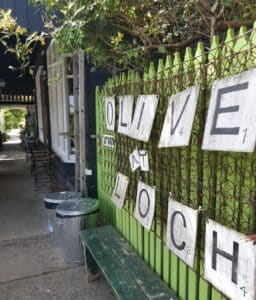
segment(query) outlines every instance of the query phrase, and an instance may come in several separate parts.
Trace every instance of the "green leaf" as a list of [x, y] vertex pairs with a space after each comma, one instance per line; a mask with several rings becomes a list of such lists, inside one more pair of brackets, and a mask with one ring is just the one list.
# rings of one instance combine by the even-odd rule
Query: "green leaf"
[[165, 47], [163, 46], [162, 46], [158, 48], [158, 53], [165, 54], [167, 53], [167, 51]]
[[234, 5], [234, 1], [232, 0], [222, 0], [222, 5], [226, 7], [230, 7]]

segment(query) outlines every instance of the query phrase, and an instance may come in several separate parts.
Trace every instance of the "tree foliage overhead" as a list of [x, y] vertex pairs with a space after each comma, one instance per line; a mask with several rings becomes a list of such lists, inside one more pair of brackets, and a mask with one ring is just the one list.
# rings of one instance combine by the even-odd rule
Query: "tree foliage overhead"
[[47, 25], [52, 28], [54, 37], [58, 42], [62, 51], [71, 52], [78, 47], [83, 48], [95, 66], [106, 66], [118, 68], [140, 68], [156, 53], [165, 53], [181, 49], [203, 38], [209, 38], [224, 31], [230, 27], [236, 28], [242, 25], [251, 25], [256, 18], [256, 6], [255, 1], [247, 0], [190, 0], [184, 1], [178, 0], [54, 0], [32, 0], [34, 4], [45, 6], [48, 18]]

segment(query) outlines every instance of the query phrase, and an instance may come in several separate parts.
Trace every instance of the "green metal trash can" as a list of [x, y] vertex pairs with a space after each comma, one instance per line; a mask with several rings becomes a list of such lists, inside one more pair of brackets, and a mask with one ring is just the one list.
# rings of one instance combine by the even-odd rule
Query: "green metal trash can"
[[60, 203], [56, 209], [56, 213], [60, 246], [63, 252], [66, 262], [71, 265], [76, 265], [84, 263], [83, 247], [80, 238], [80, 231], [85, 229], [92, 228], [97, 226], [97, 222], [99, 207], [99, 202], [97, 199], [89, 198], [81, 198], [78, 200], [72, 200]]

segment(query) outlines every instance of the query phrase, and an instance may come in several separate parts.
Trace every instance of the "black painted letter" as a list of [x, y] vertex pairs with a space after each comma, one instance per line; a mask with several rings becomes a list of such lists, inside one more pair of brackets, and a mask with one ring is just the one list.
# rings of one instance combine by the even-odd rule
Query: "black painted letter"
[[[107, 122], [109, 126], [111, 126], [113, 122], [114, 116], [113, 111], [114, 113], [114, 111], [113, 107], [112, 102], [108, 101], [107, 106]], [[109, 114], [110, 112], [110, 116]]]
[[139, 155], [142, 159], [142, 166], [146, 165], [145, 164], [145, 160], [144, 159], [147, 155], [147, 151], [142, 151], [142, 149], [139, 153]]
[[216, 128], [217, 124], [218, 116], [219, 114], [237, 112], [239, 111], [239, 105], [232, 106], [226, 107], [220, 107], [222, 94], [223, 95], [228, 93], [237, 92], [243, 90], [247, 90], [248, 88], [249, 83], [248, 82], [244, 82], [244, 83], [239, 84], [219, 89], [217, 93], [216, 107], [215, 108], [212, 126], [210, 133], [212, 135], [238, 135], [239, 133], [240, 127], [227, 128], [217, 127]]
[[137, 130], [139, 130], [139, 129], [141, 122], [142, 117], [145, 105], [145, 103], [143, 102], [140, 113], [140, 115], [137, 126]]
[[172, 215], [171, 220], [171, 238], [172, 242], [177, 249], [179, 250], [183, 250], [187, 244], [183, 241], [179, 246], [176, 242], [174, 238], [174, 222], [177, 215], [180, 215], [182, 219], [184, 227], [185, 228], [187, 227], [185, 218], [183, 214], [179, 211], [175, 211]]
[[131, 159], [132, 157], [131, 161], [132, 159], [132, 168], [134, 168], [136, 162], [137, 165], [141, 164], [139, 163], [141, 162], [137, 160], [135, 155], [132, 154]]
[[179, 123], [184, 112], [189, 100], [190, 96], [190, 93], [187, 97], [180, 114], [177, 120], [175, 125], [173, 124], [174, 122], [174, 102], [176, 101], [174, 101], [170, 104], [172, 105], [171, 108], [172, 108], [171, 111], [171, 134], [172, 136], [175, 132]]
[[[142, 189], [140, 192], [139, 197], [139, 201], [138, 205], [139, 209], [139, 213], [142, 218], [145, 218], [147, 215], [149, 211], [150, 207], [150, 198], [148, 193], [146, 189]], [[143, 213], [141, 209], [141, 202], [142, 194], [145, 193], [147, 198], [147, 208], [145, 212]]]
[[231, 279], [233, 283], [237, 284], [237, 277], [238, 261], [239, 249], [239, 245], [237, 242], [233, 242], [233, 255], [230, 254], [222, 250], [217, 247], [217, 232], [215, 231], [213, 231], [213, 242], [212, 263], [212, 267], [215, 271], [217, 268], [217, 254], [218, 254], [231, 261], [232, 263], [232, 274]]
[[118, 192], [119, 184], [119, 176], [117, 176], [117, 180], [116, 187], [114, 192], [116, 197], [119, 199], [121, 198], [121, 197]]
[[121, 126], [123, 127], [127, 127], [127, 122], [126, 124], [123, 120], [123, 101], [121, 101], [121, 109], [120, 107], [121, 113]]

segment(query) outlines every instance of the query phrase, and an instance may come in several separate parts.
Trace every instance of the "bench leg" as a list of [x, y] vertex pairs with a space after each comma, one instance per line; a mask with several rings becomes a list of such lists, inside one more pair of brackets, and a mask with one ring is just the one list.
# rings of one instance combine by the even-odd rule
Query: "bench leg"
[[89, 281], [93, 281], [98, 279], [101, 277], [101, 273], [93, 257], [88, 249], [84, 246], [84, 253], [85, 261], [86, 275], [86, 279]]

